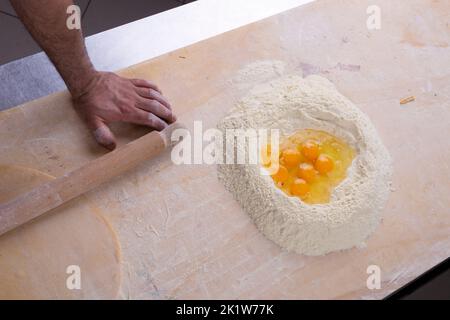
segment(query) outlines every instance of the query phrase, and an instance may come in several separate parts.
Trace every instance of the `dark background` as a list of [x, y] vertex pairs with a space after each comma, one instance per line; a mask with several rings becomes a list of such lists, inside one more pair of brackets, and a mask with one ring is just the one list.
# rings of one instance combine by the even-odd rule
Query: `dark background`
[[[103, 31], [183, 5], [194, 0], [79, 0], [75, 0], [82, 10], [83, 14], [83, 31], [86, 37]], [[1, 45], [0, 56], [0, 65], [22, 58], [41, 51], [25, 29], [16, 15], [8, 0], [0, 0], [0, 41]], [[417, 280], [392, 295], [392, 299], [450, 299], [450, 260], [447, 261], [425, 274]]]
[[[75, 3], [79, 5], [83, 13], [82, 26], [84, 35], [88, 36], [140, 19], [174, 8], [193, 1], [194, 0], [74, 0]], [[22, 58], [40, 51], [39, 47], [34, 42], [17, 17], [15, 12], [8, 0], [0, 0], [0, 41], [1, 45], [0, 54], [0, 65]]]

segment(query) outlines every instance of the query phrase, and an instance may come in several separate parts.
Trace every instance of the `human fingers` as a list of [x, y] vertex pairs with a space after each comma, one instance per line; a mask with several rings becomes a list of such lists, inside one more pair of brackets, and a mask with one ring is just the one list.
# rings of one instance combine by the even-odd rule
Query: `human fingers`
[[162, 92], [157, 85], [153, 82], [148, 80], [140, 79], [131, 79], [131, 82], [137, 87], [145, 88], [149, 88], [157, 91], [162, 94]]
[[136, 124], [143, 125], [147, 126], [158, 131], [162, 131], [164, 129], [168, 126], [168, 124], [154, 114], [143, 110], [138, 108], [135, 108], [135, 109], [132, 113], [128, 114], [124, 121]]

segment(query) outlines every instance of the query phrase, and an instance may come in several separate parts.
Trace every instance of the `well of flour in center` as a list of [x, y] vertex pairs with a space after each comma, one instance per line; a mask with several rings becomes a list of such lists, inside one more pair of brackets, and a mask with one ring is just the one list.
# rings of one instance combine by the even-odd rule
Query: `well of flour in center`
[[[332, 82], [322, 77], [316, 76], [303, 77], [293, 74], [280, 77], [268, 82], [262, 80], [243, 97], [218, 124], [218, 128], [224, 132], [229, 129], [279, 129], [281, 139], [279, 163], [287, 169], [270, 176], [261, 174], [262, 164], [218, 164], [218, 178], [254, 222], [257, 228], [268, 238], [287, 250], [306, 255], [322, 255], [331, 252], [356, 247], [361, 248], [379, 224], [382, 212], [389, 194], [392, 165], [390, 156], [370, 118], [339, 92]], [[238, 146], [248, 152], [248, 146], [243, 144]]]

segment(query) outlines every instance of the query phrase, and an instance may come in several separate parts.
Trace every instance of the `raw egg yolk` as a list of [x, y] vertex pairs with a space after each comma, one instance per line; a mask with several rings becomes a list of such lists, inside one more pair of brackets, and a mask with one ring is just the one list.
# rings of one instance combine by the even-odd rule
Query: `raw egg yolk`
[[289, 173], [286, 167], [279, 165], [279, 169], [278, 170], [272, 177], [277, 183], [282, 183], [286, 181], [289, 177]]
[[295, 179], [291, 185], [291, 189], [290, 190], [292, 194], [293, 195], [302, 197], [306, 195], [310, 190], [310, 187], [305, 180], [301, 179]]
[[311, 161], [315, 161], [318, 158], [319, 154], [319, 148], [318, 144], [314, 141], [313, 140], [309, 140], [302, 144], [302, 152], [305, 157], [309, 160]]
[[326, 155], [322, 154], [317, 158], [317, 159], [315, 163], [315, 167], [321, 174], [325, 174], [333, 170], [334, 164], [332, 159]]
[[288, 150], [284, 150], [282, 154], [282, 160], [287, 167], [290, 168], [296, 167], [300, 162], [301, 160], [301, 156], [300, 152], [294, 149], [286, 149]]
[[316, 170], [313, 165], [312, 165], [308, 163], [301, 163], [299, 166], [297, 173], [297, 176], [302, 179], [309, 183], [310, 182], [312, 182], [315, 178], [317, 174]]

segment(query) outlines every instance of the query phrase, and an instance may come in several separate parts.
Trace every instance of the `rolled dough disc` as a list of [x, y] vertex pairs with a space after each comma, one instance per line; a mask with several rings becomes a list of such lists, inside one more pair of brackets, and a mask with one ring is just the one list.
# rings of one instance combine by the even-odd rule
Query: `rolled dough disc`
[[[84, 198], [81, 197], [25, 225], [0, 237], [0, 299], [113, 299], [117, 297], [120, 285], [120, 248], [114, 232], [98, 210]], [[38, 185], [53, 179], [53, 177], [32, 169], [13, 166], [0, 166], [0, 203], [8, 201]], [[73, 273], [66, 273], [68, 267], [73, 265], [80, 266], [81, 282], [81, 289], [69, 290], [66, 284], [67, 280]]]

